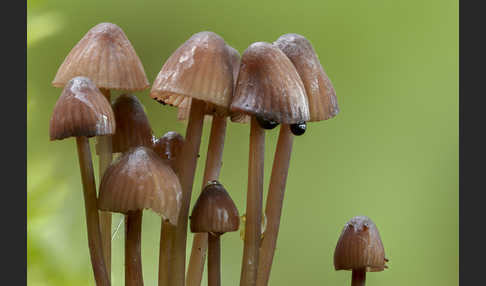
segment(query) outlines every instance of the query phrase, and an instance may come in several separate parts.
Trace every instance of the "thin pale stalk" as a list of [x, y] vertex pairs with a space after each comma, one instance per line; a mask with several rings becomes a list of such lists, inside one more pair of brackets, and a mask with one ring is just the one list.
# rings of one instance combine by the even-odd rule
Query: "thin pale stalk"
[[181, 209], [178, 218], [178, 222], [173, 236], [172, 236], [174, 248], [170, 258], [170, 263], [173, 263], [172, 270], [169, 274], [169, 285], [174, 286], [185, 286], [185, 269], [186, 251], [187, 229], [189, 209], [192, 190], [200, 145], [203, 126], [204, 112], [205, 102], [193, 98], [192, 100], [185, 141], [178, 163], [180, 174], [179, 178], [181, 183], [182, 191], [182, 198]]
[[258, 266], [259, 250], [261, 239], [262, 205], [263, 187], [264, 165], [265, 131], [259, 125], [255, 117], [252, 116], [251, 121], [249, 157], [248, 176], [248, 185], [246, 211], [246, 219], [244, 245], [242, 267], [240, 282], [240, 286], [252, 286], [256, 284]]
[[106, 286], [110, 285], [110, 280], [106, 268], [103, 255], [103, 249], [100, 230], [99, 217], [97, 206], [96, 188], [93, 168], [90, 148], [88, 138], [83, 136], [84, 137], [76, 137], [77, 149], [82, 180], [86, 219], [88, 242], [92, 266], [96, 283], [99, 286]]
[[220, 261], [221, 257], [220, 250], [220, 235], [208, 234], [208, 286], [221, 286], [221, 276]]
[[364, 269], [361, 269], [357, 270], [352, 270], [352, 279], [351, 286], [365, 286], [366, 276], [366, 270]]
[[267, 221], [266, 229], [264, 233], [260, 250], [259, 262], [258, 269], [257, 286], [264, 286], [268, 285], [269, 278], [276, 246], [284, 197], [288, 172], [292, 149], [294, 135], [290, 131], [289, 125], [283, 123], [281, 126], [272, 169], [268, 194], [267, 194], [265, 214]]
[[143, 213], [142, 210], [129, 212], [126, 216], [125, 235], [125, 286], [142, 286], [143, 284], [142, 264], [141, 257], [141, 240], [142, 218]]
[[[222, 165], [222, 159], [227, 121], [226, 117], [218, 116], [213, 116], [211, 130], [208, 147], [207, 156], [202, 186], [206, 185], [208, 181], [219, 179], [220, 172]], [[186, 286], [197, 286], [201, 285], [207, 248], [208, 246], [208, 233], [196, 233], [193, 239], [193, 243], [186, 278]]]

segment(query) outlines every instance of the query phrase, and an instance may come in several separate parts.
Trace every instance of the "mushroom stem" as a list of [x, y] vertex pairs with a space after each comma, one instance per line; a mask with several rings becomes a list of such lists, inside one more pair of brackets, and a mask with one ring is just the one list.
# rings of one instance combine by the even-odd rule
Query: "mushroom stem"
[[272, 169], [268, 194], [267, 195], [265, 212], [267, 223], [260, 250], [257, 281], [256, 285], [260, 286], [264, 286], [268, 285], [269, 278], [276, 246], [282, 209], [286, 184], [294, 137], [290, 130], [289, 125], [283, 123], [281, 126]]
[[125, 235], [125, 286], [138, 286], [143, 285], [142, 263], [141, 260], [141, 239], [142, 217], [142, 210], [128, 212], [126, 216]]
[[103, 255], [103, 249], [100, 230], [98, 209], [97, 207], [96, 188], [90, 148], [88, 138], [83, 136], [76, 138], [78, 156], [82, 180], [86, 219], [88, 241], [92, 266], [96, 283], [97, 285], [104, 286], [110, 285], [110, 280], [106, 268]]
[[353, 269], [352, 272], [352, 281], [351, 286], [365, 286], [366, 276], [366, 270], [364, 269]]
[[159, 269], [158, 286], [169, 286], [169, 275], [172, 271], [172, 263], [170, 263], [173, 259], [171, 255], [173, 254], [173, 242], [172, 238], [175, 234], [175, 226], [171, 225], [168, 220], [163, 219], [162, 224], [160, 243], [159, 258]]
[[[111, 279], [111, 238], [112, 216], [111, 212], [100, 211], [100, 227], [103, 246], [104, 256], [105, 261], [108, 272]], [[106, 135], [104, 136], [98, 136], [97, 138], [98, 142], [97, 146], [99, 159], [99, 175], [100, 181], [103, 176], [105, 171], [112, 162], [112, 139], [111, 135]], [[111, 94], [109, 89], [105, 89], [101, 88], [100, 90], [111, 105]]]
[[261, 239], [262, 205], [263, 187], [264, 165], [265, 132], [259, 125], [256, 118], [253, 115], [251, 119], [250, 139], [248, 176], [248, 185], [246, 211], [246, 219], [244, 245], [242, 267], [240, 282], [240, 286], [250, 286], [255, 285], [257, 277], [258, 262], [259, 256], [259, 250]]
[[[227, 121], [225, 116], [221, 116], [213, 115], [211, 130], [209, 141], [204, 176], [202, 185], [205, 186], [209, 180], [217, 180], [219, 177], [222, 164], [222, 159], [226, 129]], [[194, 236], [190, 259], [189, 261], [186, 279], [186, 286], [197, 286], [201, 285], [206, 255], [206, 251], [208, 247], [208, 233], [196, 233]]]
[[220, 261], [220, 234], [210, 234], [206, 233], [208, 236], [208, 286], [221, 286]]
[[193, 98], [192, 100], [185, 141], [182, 149], [180, 158], [177, 164], [179, 167], [180, 172], [179, 176], [182, 189], [182, 199], [180, 212], [178, 218], [178, 222], [172, 236], [173, 242], [173, 249], [170, 258], [171, 260], [169, 264], [173, 263], [172, 270], [169, 274], [169, 285], [174, 286], [184, 286], [185, 280], [185, 268], [186, 250], [187, 228], [189, 209], [193, 183], [197, 162], [203, 126], [204, 112], [205, 102]]

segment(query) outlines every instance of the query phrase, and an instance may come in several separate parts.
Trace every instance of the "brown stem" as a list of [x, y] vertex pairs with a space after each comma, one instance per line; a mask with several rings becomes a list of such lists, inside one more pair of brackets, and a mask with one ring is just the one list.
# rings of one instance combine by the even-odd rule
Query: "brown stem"
[[366, 277], [366, 273], [365, 269], [360, 269], [356, 270], [352, 270], [352, 281], [351, 286], [365, 286]]
[[103, 249], [102, 245], [99, 221], [99, 216], [97, 207], [96, 188], [90, 148], [88, 138], [83, 136], [84, 137], [76, 137], [77, 148], [83, 188], [83, 192], [85, 204], [85, 209], [88, 241], [92, 266], [96, 283], [99, 286], [105, 286], [110, 285], [110, 282], [103, 256]]
[[172, 265], [171, 261], [174, 259], [170, 256], [173, 254], [173, 239], [172, 239], [175, 234], [175, 226], [171, 225], [168, 220], [162, 220], [161, 233], [159, 255], [159, 267], [158, 286], [169, 286], [169, 273], [172, 273]]
[[142, 218], [142, 210], [128, 212], [126, 216], [125, 235], [125, 286], [142, 286], [143, 284], [142, 264], [141, 257], [141, 240]]
[[249, 158], [247, 202], [246, 207], [246, 219], [244, 245], [242, 267], [240, 282], [240, 286], [252, 286], [256, 284], [260, 244], [261, 240], [262, 204], [263, 185], [264, 165], [264, 158], [265, 136], [264, 130], [260, 127], [255, 117], [252, 116], [251, 121]]
[[221, 282], [220, 257], [220, 234], [212, 235], [214, 234], [208, 234], [208, 286], [220, 286]]
[[205, 102], [193, 98], [192, 100], [188, 124], [186, 131], [186, 136], [184, 145], [181, 152], [180, 160], [178, 166], [180, 173], [179, 177], [183, 193], [181, 207], [175, 232], [172, 236], [174, 248], [170, 256], [173, 269], [169, 274], [169, 285], [174, 286], [184, 286], [185, 280], [185, 268], [186, 250], [187, 230], [188, 216], [191, 196], [198, 155], [201, 139], [203, 124]]
[[[213, 116], [213, 117], [208, 147], [205, 169], [202, 186], [206, 185], [208, 181], [217, 180], [219, 177], [222, 164], [222, 159], [227, 122], [226, 117], [218, 116]], [[208, 233], [196, 233], [194, 236], [190, 259], [189, 261], [186, 279], [186, 286], [200, 286], [202, 279], [208, 241]]]
[[265, 212], [267, 221], [266, 229], [261, 243], [258, 269], [257, 286], [266, 286], [268, 283], [276, 246], [282, 209], [286, 184], [293, 143], [293, 137], [288, 124], [283, 124], [280, 128], [280, 132], [275, 154], [272, 170], [268, 194], [267, 195]]

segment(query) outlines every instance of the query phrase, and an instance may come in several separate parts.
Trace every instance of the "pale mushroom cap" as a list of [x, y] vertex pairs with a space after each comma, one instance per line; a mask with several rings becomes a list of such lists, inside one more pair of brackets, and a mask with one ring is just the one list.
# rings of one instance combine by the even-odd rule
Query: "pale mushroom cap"
[[363, 269], [371, 272], [382, 271], [386, 268], [385, 261], [386, 263], [384, 248], [376, 225], [367, 216], [358, 216], [351, 219], [345, 226], [338, 241], [334, 254], [334, 265], [336, 270], [344, 270]]
[[101, 23], [92, 28], [87, 33], [76, 45], [69, 53], [60, 67], [52, 83], [56, 87], [62, 87], [67, 83], [69, 79], [75, 76], [84, 76], [88, 77], [95, 83], [98, 88], [111, 89], [119, 89], [131, 91], [142, 90], [149, 87], [149, 83], [146, 76], [143, 66], [133, 47], [123, 31], [119, 26], [111, 23]]
[[84, 136], [88, 137], [114, 134], [116, 125], [114, 115], [110, 104], [97, 87], [93, 84], [91, 80], [85, 77], [75, 77], [69, 81], [63, 90], [55, 106], [51, 117], [49, 126], [50, 140], [58, 140], [70, 137], [77, 137]]
[[128, 94], [123, 94], [118, 97], [113, 104], [113, 109], [115, 116], [117, 129], [116, 132], [112, 138], [113, 152], [124, 152], [133, 147], [142, 146], [146, 146], [150, 147], [152, 144], [152, 130], [149, 121], [142, 105], [136, 96]]
[[224, 41], [220, 36], [212, 32], [205, 31], [195, 34], [177, 49], [169, 58], [165, 63], [154, 82], [150, 95], [153, 98], [173, 106], [179, 107], [182, 102], [188, 97], [195, 98], [212, 104], [217, 108], [219, 113], [226, 113], [231, 101], [233, 89], [233, 77], [230, 57]]
[[[239, 53], [236, 49], [229, 45], [227, 45], [227, 48], [230, 54], [233, 70], [233, 75], [234, 85], [233, 92], [235, 91], [240, 67], [241, 58]], [[250, 121], [250, 116], [246, 114], [239, 112], [231, 112], [230, 119], [232, 122], [241, 123], [249, 123]]]
[[231, 111], [236, 112], [242, 112], [254, 116], [258, 116], [281, 123], [292, 124], [309, 120], [309, 108], [304, 86], [295, 68], [292, 63], [282, 51], [272, 44], [263, 42], [258, 42], [249, 46], [242, 55], [238, 79], [234, 97], [231, 106]]
[[318, 121], [330, 119], [337, 115], [339, 111], [335, 90], [329, 78], [325, 72], [312, 45], [304, 36], [296, 34], [284, 34], [273, 43], [285, 53], [292, 62], [297, 70], [304, 84], [309, 103], [310, 121]]
[[125, 213], [132, 211], [146, 209], [150, 209], [167, 219], [176, 226], [181, 205], [182, 195], [182, 189], [178, 178], [172, 169], [152, 150], [143, 146], [132, 148], [125, 153], [107, 169], [101, 181], [100, 188], [100, 193], [98, 201], [98, 206], [101, 210]]

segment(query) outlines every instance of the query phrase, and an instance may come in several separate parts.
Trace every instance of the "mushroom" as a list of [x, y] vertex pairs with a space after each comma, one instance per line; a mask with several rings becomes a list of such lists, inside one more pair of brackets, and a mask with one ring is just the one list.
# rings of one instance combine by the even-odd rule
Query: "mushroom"
[[263, 128], [269, 128], [278, 123], [283, 123], [286, 129], [288, 125], [309, 120], [308, 104], [303, 84], [292, 63], [282, 51], [272, 44], [263, 42], [257, 42], [249, 46], [242, 55], [239, 74], [231, 109], [234, 112], [239, 112], [251, 115], [249, 163], [245, 234], [241, 279], [240, 284], [243, 286], [256, 284], [261, 234], [262, 210], [263, 180], [264, 150], [265, 140]]
[[385, 257], [384, 248], [377, 227], [371, 219], [365, 216], [356, 216], [351, 219], [344, 227], [337, 243], [334, 254], [334, 262], [335, 270], [352, 270], [352, 286], [365, 286], [366, 272], [375, 272], [382, 271], [388, 267], [384, 264], [389, 261]]
[[[267, 219], [267, 226], [260, 250], [259, 266], [257, 284], [259, 286], [266, 286], [269, 280], [278, 234], [287, 177], [293, 142], [293, 135], [301, 135], [306, 131], [306, 126], [305, 122], [300, 122], [290, 125], [290, 128], [281, 128], [275, 153], [265, 211]], [[331, 82], [325, 73], [313, 48], [309, 41], [303, 36], [295, 34], [285, 34], [280, 37], [274, 43], [279, 49], [283, 51], [292, 62], [300, 76], [304, 85], [309, 105], [310, 121], [317, 121], [326, 120], [334, 117], [339, 111], [337, 104], [335, 92]]]
[[100, 194], [97, 206], [102, 210], [122, 213], [126, 215], [125, 258], [125, 285], [143, 285], [141, 257], [141, 239], [142, 213], [143, 209], [150, 209], [160, 215], [172, 224], [176, 226], [181, 205], [182, 190], [177, 176], [169, 166], [152, 150], [144, 146], [133, 147], [109, 166], [102, 179], [100, 186]]
[[182, 205], [178, 225], [172, 238], [174, 242], [173, 253], [173, 269], [170, 273], [169, 281], [170, 285], [179, 286], [184, 285], [187, 231], [187, 220], [194, 176], [201, 139], [204, 111], [208, 103], [214, 113], [218, 115], [225, 115], [231, 102], [231, 94], [233, 90], [233, 78], [231, 64], [224, 40], [218, 35], [212, 32], [201, 32], [195, 34], [174, 52], [165, 63], [153, 84], [150, 96], [160, 102], [178, 107], [185, 101], [191, 100], [189, 117], [185, 141], [178, 166], [180, 170], [180, 178], [183, 191]]
[[220, 275], [221, 268], [220, 263], [220, 236], [224, 233], [238, 230], [239, 224], [239, 217], [238, 210], [224, 187], [217, 180], [211, 180], [204, 188], [194, 206], [191, 216], [191, 220], [190, 227], [192, 232], [197, 233], [208, 233], [208, 286], [221, 286]]
[[[136, 91], [148, 88], [149, 84], [142, 64], [132, 45], [121, 28], [115, 24], [109, 23], [100, 23], [89, 30], [86, 34], [72, 49], [59, 68], [55, 77], [52, 83], [54, 87], [62, 87], [66, 84], [68, 80], [75, 76], [85, 76], [91, 79], [111, 103], [110, 89], [119, 90]], [[97, 153], [99, 157], [99, 177], [101, 178], [112, 160], [112, 149], [111, 136], [102, 136], [97, 138]], [[111, 270], [111, 214], [107, 213], [101, 212], [100, 216], [101, 220], [101, 229], [107, 267], [110, 274]]]
[[88, 139], [89, 137], [113, 134], [115, 129], [115, 121], [113, 112], [109, 103], [90, 79], [83, 77], [75, 77], [66, 84], [54, 108], [49, 127], [50, 136], [50, 140], [61, 140], [70, 137], [76, 137], [77, 148], [82, 179], [87, 229], [88, 242], [94, 275], [97, 285], [110, 285], [110, 280], [103, 255], [103, 249], [100, 230], [99, 217], [97, 206], [96, 189], [90, 148]]

